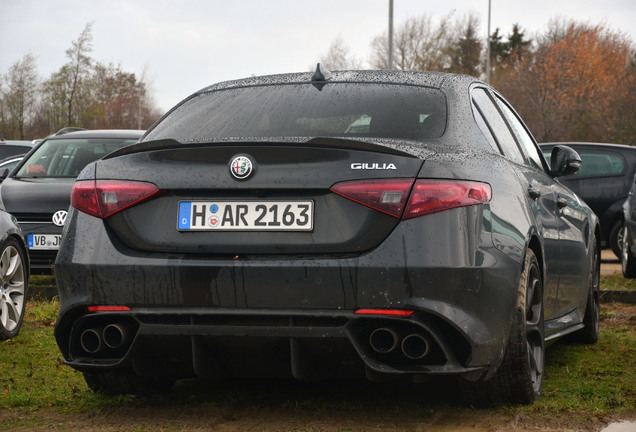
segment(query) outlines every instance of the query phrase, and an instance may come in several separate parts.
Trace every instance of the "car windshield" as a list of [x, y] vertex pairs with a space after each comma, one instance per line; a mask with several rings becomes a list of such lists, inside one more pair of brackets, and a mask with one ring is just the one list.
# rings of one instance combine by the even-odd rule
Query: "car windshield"
[[74, 139], [54, 139], [45, 141], [24, 163], [16, 174], [16, 177], [66, 177], [75, 178], [86, 165], [126, 145], [134, 143], [137, 139], [116, 139], [76, 138]]
[[200, 94], [180, 105], [148, 134], [145, 140], [171, 138], [183, 143], [212, 141], [218, 139], [255, 137], [371, 137], [409, 139], [439, 138], [446, 128], [446, 98], [440, 90], [426, 87], [402, 85], [354, 83], [329, 83], [324, 85], [298, 84], [271, 85], [218, 90]]

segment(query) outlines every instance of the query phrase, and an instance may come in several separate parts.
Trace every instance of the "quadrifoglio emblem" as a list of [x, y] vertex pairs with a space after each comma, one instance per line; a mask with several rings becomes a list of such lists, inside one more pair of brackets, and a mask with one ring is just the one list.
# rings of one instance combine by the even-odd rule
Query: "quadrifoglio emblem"
[[237, 156], [232, 159], [229, 167], [232, 175], [236, 178], [242, 180], [248, 178], [252, 174], [253, 170], [253, 164], [250, 158], [246, 156]]

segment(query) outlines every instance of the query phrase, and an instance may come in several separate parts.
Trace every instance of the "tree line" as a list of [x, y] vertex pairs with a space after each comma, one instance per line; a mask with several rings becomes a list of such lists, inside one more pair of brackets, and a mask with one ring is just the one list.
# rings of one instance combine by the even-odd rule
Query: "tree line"
[[[480, 20], [471, 14], [458, 18], [452, 13], [435, 22], [428, 14], [406, 20], [396, 27], [393, 38], [393, 68], [403, 70], [426, 70], [467, 74], [489, 80], [491, 84], [509, 100], [525, 121], [538, 141], [593, 141], [636, 145], [636, 50], [629, 36], [604, 26], [555, 19], [531, 40], [517, 24], [506, 36], [497, 28], [489, 37], [490, 57], [488, 62], [486, 44], [480, 37]], [[43, 137], [64, 127], [145, 129], [163, 114], [154, 102], [146, 78], [124, 71], [120, 65], [102, 64], [92, 59], [92, 25], [90, 22], [66, 51], [67, 63], [43, 81], [38, 74], [35, 56], [28, 54], [13, 64], [6, 74], [0, 74], [0, 139], [30, 139]], [[365, 61], [351, 55], [344, 41], [338, 36], [321, 60], [329, 69], [385, 69], [389, 67], [388, 35], [384, 33], [371, 39], [371, 57]]]
[[[393, 38], [393, 68], [401, 70], [425, 70], [466, 74], [486, 79], [514, 106], [539, 142], [560, 141], [593, 141], [636, 145], [636, 50], [632, 40], [626, 35], [604, 26], [557, 19], [551, 20], [545, 30], [531, 40], [516, 23], [508, 35], [503, 35], [499, 28], [489, 35], [490, 57], [488, 62], [486, 42], [480, 37], [479, 20], [472, 14], [457, 18], [451, 13], [435, 23], [430, 14], [408, 19], [396, 26]], [[351, 55], [344, 41], [338, 36], [321, 60], [328, 68], [335, 70], [368, 68], [373, 69], [388, 69], [388, 35], [384, 33], [372, 39], [370, 58], [366, 61]]]
[[139, 77], [122, 69], [121, 65], [99, 63], [89, 56], [92, 51], [92, 23], [89, 23], [66, 51], [67, 62], [49, 77], [42, 80], [37, 71], [36, 58], [31, 54], [27, 54], [12, 65], [6, 74], [0, 74], [0, 138], [27, 140], [44, 137], [64, 127], [81, 127], [91, 129], [146, 129], [162, 115], [162, 111], [156, 106], [145, 77]]

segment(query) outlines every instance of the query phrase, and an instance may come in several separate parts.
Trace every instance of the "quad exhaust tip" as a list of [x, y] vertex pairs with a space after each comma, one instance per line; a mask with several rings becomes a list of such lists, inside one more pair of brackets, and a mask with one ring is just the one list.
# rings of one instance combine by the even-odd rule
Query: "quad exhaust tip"
[[393, 329], [386, 327], [380, 327], [371, 332], [369, 339], [369, 343], [373, 351], [380, 354], [388, 354], [396, 350], [399, 346], [402, 355], [411, 360], [419, 360], [427, 356], [430, 351], [430, 342], [426, 337], [418, 333], [411, 333], [405, 336], [400, 340], [399, 334]]
[[113, 323], [114, 324], [109, 324], [102, 328], [89, 328], [81, 332], [80, 337], [80, 346], [87, 354], [96, 354], [106, 349], [117, 349], [122, 347], [128, 340], [128, 333], [125, 327], [121, 324]]

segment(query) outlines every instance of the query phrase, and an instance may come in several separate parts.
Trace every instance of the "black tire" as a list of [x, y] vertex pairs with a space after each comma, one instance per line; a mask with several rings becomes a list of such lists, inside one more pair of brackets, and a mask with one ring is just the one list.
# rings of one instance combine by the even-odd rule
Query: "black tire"
[[636, 278], [636, 258], [631, 252], [628, 229], [624, 224], [623, 231], [621, 254], [620, 258], [621, 258], [622, 273], [625, 278]]
[[614, 224], [610, 230], [608, 237], [609, 248], [610, 247], [617, 258], [621, 259], [623, 232], [623, 222], [620, 220]]
[[481, 407], [486, 407], [501, 403], [508, 404], [530, 404], [541, 394], [543, 382], [545, 354], [544, 335], [544, 312], [542, 279], [539, 265], [536, 256], [532, 251], [528, 250], [526, 256], [518, 290], [518, 299], [507, 349], [502, 363], [493, 377], [487, 381], [470, 382], [460, 381], [460, 387], [465, 401], [471, 405]]
[[150, 377], [143, 377], [127, 371], [111, 371], [109, 372], [98, 372], [94, 373], [88, 372], [83, 373], [85, 381], [90, 389], [96, 393], [103, 393], [109, 395], [118, 395], [129, 394], [147, 396], [168, 392], [174, 384], [174, 380], [170, 379], [158, 379]]
[[16, 337], [23, 322], [26, 300], [26, 296], [28, 284], [28, 276], [26, 264], [25, 255], [17, 240], [13, 238], [7, 238], [0, 247], [0, 341]]
[[589, 286], [586, 304], [586, 308], [583, 320], [584, 328], [578, 331], [575, 336], [578, 342], [588, 344], [595, 344], [598, 340], [599, 332], [600, 310], [599, 290], [600, 288], [600, 257], [596, 239], [594, 241], [590, 266], [590, 272], [588, 286]]

